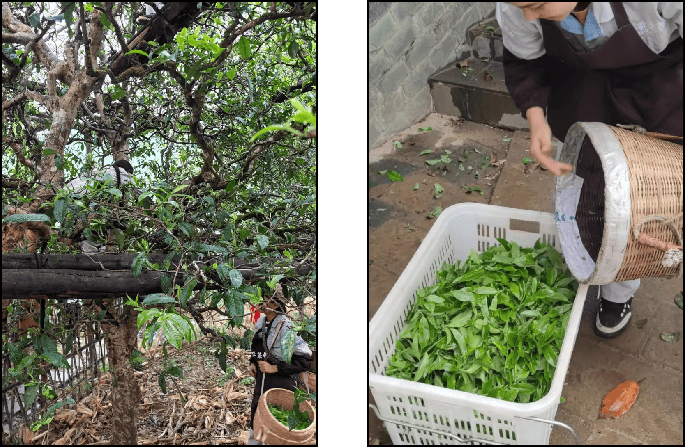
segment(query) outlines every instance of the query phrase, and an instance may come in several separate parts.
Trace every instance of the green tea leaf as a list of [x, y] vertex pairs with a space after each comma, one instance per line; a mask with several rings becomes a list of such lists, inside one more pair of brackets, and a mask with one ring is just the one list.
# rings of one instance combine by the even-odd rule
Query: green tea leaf
[[425, 150], [424, 150], [419, 154], [420, 156], [428, 154], [433, 153], [433, 150], [427, 149]]
[[438, 163], [441, 163], [441, 160], [439, 159], [435, 159], [433, 160], [426, 160], [426, 163], [430, 165], [434, 165]]
[[444, 190], [444, 189], [440, 184], [437, 183], [433, 186], [435, 186], [435, 192], [436, 190], [435, 198], [437, 199], [441, 197]]
[[435, 218], [436, 218], [441, 214], [442, 210], [441, 206], [437, 205], [428, 215], [428, 217], [432, 219]]
[[461, 327], [465, 325], [469, 320], [472, 316], [473, 314], [471, 310], [467, 310], [465, 311], [460, 313], [452, 319], [452, 320], [448, 325], [448, 327], [454, 328], [455, 327]]
[[393, 171], [391, 170], [387, 172], [387, 176], [391, 181], [395, 182], [399, 181], [403, 181], [403, 179], [402, 175], [395, 171]]
[[418, 190], [419, 188], [419, 184], [418, 182], [413, 186], [413, 190]]

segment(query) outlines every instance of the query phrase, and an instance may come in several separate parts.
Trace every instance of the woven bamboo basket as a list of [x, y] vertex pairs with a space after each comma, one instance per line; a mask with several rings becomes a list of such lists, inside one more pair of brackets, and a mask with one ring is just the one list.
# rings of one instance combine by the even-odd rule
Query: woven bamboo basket
[[683, 159], [682, 146], [659, 138], [660, 134], [640, 133], [599, 123], [579, 123], [572, 125], [566, 136], [559, 160], [575, 167], [572, 173], [557, 178], [555, 193], [556, 219], [563, 254], [574, 276], [582, 283], [600, 285], [640, 278], [682, 276], [683, 196]]
[[294, 393], [288, 390], [279, 388], [272, 388], [262, 394], [259, 400], [253, 423], [254, 429], [254, 438], [258, 441], [271, 445], [312, 445], [316, 444], [316, 411], [308, 401], [301, 402], [299, 406], [299, 411], [308, 411], [311, 425], [305, 429], [301, 430], [290, 430], [273, 416], [267, 406], [267, 403], [281, 406], [284, 410], [292, 410], [294, 402]]

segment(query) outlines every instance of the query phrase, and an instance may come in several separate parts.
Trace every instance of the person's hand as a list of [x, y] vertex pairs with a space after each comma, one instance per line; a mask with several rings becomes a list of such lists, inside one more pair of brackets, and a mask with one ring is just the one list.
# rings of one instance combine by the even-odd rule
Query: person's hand
[[540, 109], [539, 114], [531, 113], [527, 114], [530, 125], [530, 151], [533, 158], [548, 170], [558, 176], [564, 175], [574, 169], [571, 165], [558, 162], [554, 160], [550, 157], [551, 145], [551, 130], [545, 119], [540, 108], [532, 108], [533, 109]]
[[256, 368], [254, 364], [252, 362], [249, 367], [249, 371], [250, 376], [255, 377], [256, 375]]
[[260, 370], [264, 373], [274, 373], [278, 372], [278, 369], [276, 365], [272, 365], [265, 361], [259, 361], [258, 363]]

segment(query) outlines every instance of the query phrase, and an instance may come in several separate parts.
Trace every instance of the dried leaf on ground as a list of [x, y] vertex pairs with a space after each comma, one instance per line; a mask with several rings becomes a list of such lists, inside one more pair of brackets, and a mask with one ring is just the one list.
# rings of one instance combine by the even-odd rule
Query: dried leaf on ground
[[639, 386], [637, 382], [633, 381], [626, 381], [620, 384], [605, 396], [600, 408], [599, 418], [618, 418], [631, 408], [639, 393]]
[[525, 174], [529, 174], [530, 173], [539, 167], [540, 167], [540, 164], [536, 162], [530, 162], [525, 165], [524, 172]]
[[670, 342], [675, 342], [679, 340], [678, 334], [674, 333], [662, 333], [661, 332], [660, 337], [663, 341]]

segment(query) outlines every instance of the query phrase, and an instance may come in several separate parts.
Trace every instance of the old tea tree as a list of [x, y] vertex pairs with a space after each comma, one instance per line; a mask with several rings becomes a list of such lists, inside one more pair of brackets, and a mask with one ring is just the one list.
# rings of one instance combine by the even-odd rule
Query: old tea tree
[[564, 265], [562, 257], [553, 247], [538, 241], [532, 249], [521, 248], [515, 243], [498, 238], [500, 246], [492, 247], [480, 255], [473, 250], [465, 263], [445, 264], [437, 274], [437, 284], [419, 290], [386, 372], [390, 376], [483, 395], [507, 401], [526, 403], [538, 400], [549, 391], [578, 285]]

